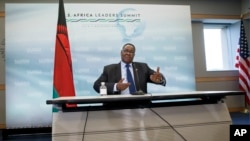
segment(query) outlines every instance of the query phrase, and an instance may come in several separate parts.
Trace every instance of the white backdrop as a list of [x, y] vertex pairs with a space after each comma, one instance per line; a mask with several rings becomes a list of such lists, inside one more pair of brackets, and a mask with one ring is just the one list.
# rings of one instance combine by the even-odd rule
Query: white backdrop
[[[134, 60], [145, 62], [153, 69], [160, 67], [160, 71], [164, 74], [168, 81], [166, 87], [158, 86], [149, 84], [148, 89], [149, 93], [162, 93], [188, 91], [195, 91], [195, 83], [192, 40], [190, 6], [160, 5], [146, 5], [102, 4], [65, 4], [65, 9], [73, 63], [74, 81], [77, 96], [92, 95], [98, 95], [92, 88], [94, 82], [102, 71], [104, 65], [112, 63], [118, 63], [120, 60], [120, 51], [123, 44], [129, 42], [135, 44], [136, 48], [136, 55]], [[52, 87], [54, 52], [58, 12], [58, 4], [10, 4], [6, 4], [6, 106], [7, 128], [21, 127], [50, 126], [51, 122], [52, 110], [51, 105], [46, 105], [46, 100], [52, 98]]]
[[0, 37], [0, 75], [1, 73], [0, 78], [0, 85], [3, 84], [5, 84], [5, 75], [1, 75], [4, 74], [5, 74], [5, 39], [4, 37], [5, 33], [4, 35], [5, 31], [5, 22], [4, 18], [0, 18], [0, 32], [1, 30]]

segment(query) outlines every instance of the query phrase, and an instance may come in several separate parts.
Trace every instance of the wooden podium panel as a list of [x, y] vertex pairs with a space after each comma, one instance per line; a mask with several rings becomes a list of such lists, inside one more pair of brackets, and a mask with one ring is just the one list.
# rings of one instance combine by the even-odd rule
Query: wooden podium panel
[[196, 141], [217, 141], [225, 141], [229, 140], [229, 127], [232, 122], [225, 103], [219, 103], [217, 104], [191, 105], [187, 106], [166, 107], [154, 108], [125, 109], [117, 110], [92, 111], [74, 112], [63, 112], [53, 113], [53, 141], [69, 141], [73, 139], [75, 141], [95, 141], [99, 140], [106, 141], [121, 141], [148, 140], [167, 141], [183, 141], [187, 140]]
[[187, 140], [196, 141], [229, 141], [229, 133], [230, 124], [232, 124], [232, 121], [227, 107], [225, 103], [218, 103], [214, 104], [195, 105], [183, 106], [170, 107], [158, 108], [153, 108], [154, 111], [158, 114], [182, 136]]
[[141, 109], [126, 109], [116, 110], [96, 111], [89, 111], [88, 118], [88, 122], [87, 122], [85, 131], [86, 133], [97, 132], [110, 132], [117, 131], [138, 130], [144, 130], [148, 128], [155, 128], [168, 127], [168, 125], [149, 109], [147, 108], [143, 108]]
[[53, 113], [52, 134], [52, 136], [56, 135], [57, 136], [63, 136], [73, 134], [80, 134], [80, 136], [83, 132], [87, 117], [87, 112], [55, 112], [57, 113]]
[[121, 132], [114, 132], [102, 134], [86, 134], [84, 138], [84, 141], [186, 141], [183, 139], [171, 129], [152, 129], [150, 130], [140, 130]]
[[211, 124], [219, 122], [230, 122], [231, 118], [229, 112], [225, 103], [218, 103], [214, 104], [193, 105], [181, 106], [171, 107], [151, 108], [159, 115], [170, 124], [173, 126], [185, 125], [200, 124], [207, 124], [211, 123]]
[[230, 135], [230, 124], [227, 122], [223, 123], [219, 123], [209, 124], [202, 125], [204, 124], [195, 125], [191, 126], [175, 127], [176, 131], [180, 133], [185, 139], [187, 141], [229, 141]]
[[[56, 107], [60, 107], [61, 111], [53, 113], [52, 138], [53, 141], [105, 141], [177, 141], [229, 141], [229, 129], [232, 122], [227, 106], [223, 101], [224, 95], [240, 95], [245, 94], [240, 92], [205, 92], [205, 97], [202, 92], [190, 93], [185, 93], [160, 95], [124, 96], [88, 97], [84, 98], [70, 97], [51, 100], [47, 103], [52, 104]], [[64, 109], [63, 106], [67, 103], [85, 104], [88, 103], [99, 103], [99, 106], [85, 106], [84, 108], [76, 109]], [[176, 102], [169, 104], [168, 102], [158, 103], [159, 101], [168, 99], [174, 99], [174, 97], [181, 98], [192, 98], [192, 97], [198, 101], [182, 102]], [[113, 104], [111, 107], [100, 104], [103, 100], [106, 103]], [[154, 99], [158, 102], [154, 103]], [[125, 103], [125, 107], [121, 105]], [[139, 106], [135, 103], [140, 103]], [[117, 108], [116, 104], [120, 105]]]

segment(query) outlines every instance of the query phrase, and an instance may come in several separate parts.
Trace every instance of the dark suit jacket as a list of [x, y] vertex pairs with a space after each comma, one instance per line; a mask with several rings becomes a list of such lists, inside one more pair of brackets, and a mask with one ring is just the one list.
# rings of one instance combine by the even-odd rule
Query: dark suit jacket
[[[94, 83], [93, 87], [95, 90], [95, 91], [99, 93], [99, 89], [101, 82], [105, 82], [105, 83], [107, 87], [107, 93], [110, 94], [120, 94], [120, 91], [114, 92], [113, 89], [114, 85], [121, 79], [121, 64], [119, 63], [117, 64], [113, 64], [105, 66], [101, 75]], [[155, 71], [150, 68], [149, 67], [146, 63], [134, 62], [132, 63], [133, 67], [135, 83], [137, 91], [140, 90], [141, 90], [145, 93], [149, 93], [147, 91], [147, 83], [155, 83], [150, 80], [150, 75], [154, 73]], [[163, 79], [162, 83], [156, 83], [154, 84], [159, 84], [164, 86], [166, 85], [166, 81], [163, 75]], [[138, 73], [138, 78], [137, 76]]]

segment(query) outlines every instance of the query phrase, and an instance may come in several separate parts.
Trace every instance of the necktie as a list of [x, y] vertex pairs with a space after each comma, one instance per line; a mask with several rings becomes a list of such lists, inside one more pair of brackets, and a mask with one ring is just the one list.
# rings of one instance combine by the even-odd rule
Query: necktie
[[131, 65], [127, 64], [126, 65], [127, 79], [130, 84], [129, 89], [129, 90], [131, 94], [135, 93], [136, 91], [135, 85], [133, 80], [132, 75], [129, 68], [130, 66]]

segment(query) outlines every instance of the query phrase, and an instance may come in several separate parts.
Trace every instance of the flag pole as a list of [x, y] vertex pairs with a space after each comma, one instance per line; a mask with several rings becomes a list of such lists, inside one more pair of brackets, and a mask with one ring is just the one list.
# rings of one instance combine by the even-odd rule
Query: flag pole
[[246, 104], [245, 103], [245, 107], [243, 111], [242, 112], [242, 113], [247, 114], [249, 113], [249, 111], [247, 107], [246, 108]]
[[247, 93], [244, 97], [245, 100], [244, 105], [245, 103], [244, 110], [241, 112], [247, 114], [249, 113], [248, 105], [246, 101], [247, 96], [246, 98]]

